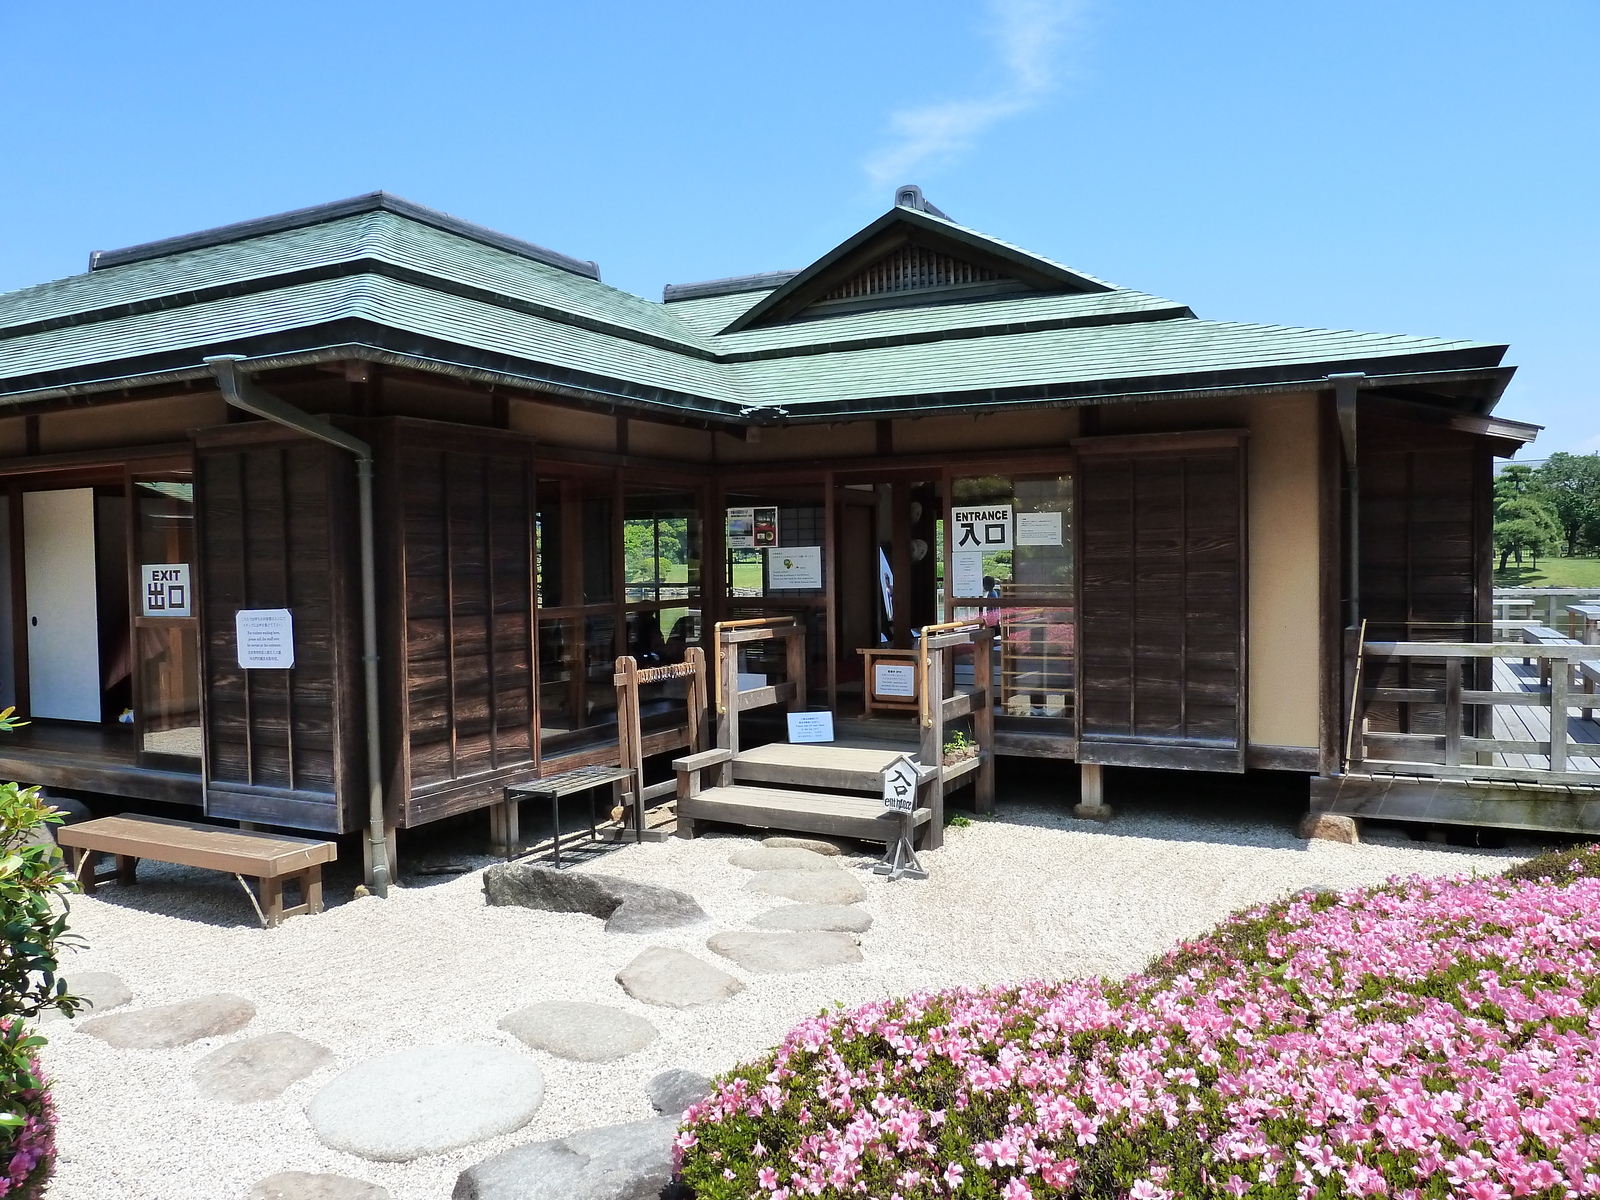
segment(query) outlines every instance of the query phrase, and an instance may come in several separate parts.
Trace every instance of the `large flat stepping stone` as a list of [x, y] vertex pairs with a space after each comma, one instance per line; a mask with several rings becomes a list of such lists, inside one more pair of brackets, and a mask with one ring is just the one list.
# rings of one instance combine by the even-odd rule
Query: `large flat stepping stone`
[[711, 1081], [706, 1077], [682, 1068], [674, 1068], [659, 1073], [650, 1080], [647, 1088], [650, 1101], [656, 1111], [668, 1116], [679, 1117], [686, 1109], [708, 1096], [712, 1087]]
[[333, 1055], [327, 1048], [287, 1032], [277, 1032], [247, 1039], [221, 1047], [200, 1060], [194, 1070], [195, 1081], [202, 1097], [239, 1105], [277, 1098], [293, 1083], [306, 1077], [333, 1060]]
[[610, 1062], [643, 1049], [658, 1038], [658, 1030], [648, 1020], [614, 1007], [595, 1003], [558, 1001], [534, 1004], [515, 1011], [501, 1019], [499, 1026], [533, 1048], [546, 1051], [563, 1058], [584, 1062]]
[[720, 1004], [744, 989], [744, 984], [724, 971], [684, 951], [661, 947], [650, 947], [640, 953], [615, 976], [616, 980], [630, 996], [644, 1003], [681, 1009]]
[[230, 1034], [244, 1027], [255, 1016], [255, 1005], [245, 998], [230, 994], [219, 994], [161, 1006], [93, 1018], [82, 1025], [83, 1031], [119, 1049], [166, 1049], [185, 1045], [204, 1038]]
[[606, 921], [607, 932], [646, 933], [707, 920], [707, 916], [692, 896], [675, 889], [637, 882], [603, 874], [566, 872], [533, 863], [516, 862], [497, 864], [485, 870], [483, 886], [487, 904], [497, 906], [519, 906], [543, 911], [584, 913]]
[[254, 1185], [248, 1195], [248, 1200], [392, 1200], [390, 1192], [379, 1185], [335, 1174], [290, 1171], [276, 1174], [260, 1181]]
[[715, 935], [706, 942], [709, 949], [748, 970], [761, 973], [796, 973], [862, 961], [862, 953], [854, 937], [848, 933], [815, 931], [796, 932], [727, 931]]
[[823, 931], [861, 933], [872, 926], [874, 918], [865, 909], [852, 905], [792, 904], [770, 910], [755, 917], [750, 924], [763, 929], [803, 931]]
[[866, 898], [867, 892], [862, 883], [852, 875], [842, 870], [804, 870], [780, 869], [759, 871], [745, 884], [745, 890], [789, 899], [800, 903], [838, 905], [858, 903]]
[[[68, 975], [66, 979], [68, 992], [83, 999], [87, 1004], [77, 1012], [75, 1019], [81, 1020], [130, 1003], [133, 998], [131, 990], [119, 975], [109, 972], [83, 972]], [[67, 1019], [60, 1011], [52, 1009], [40, 1015], [40, 1022]]]
[[671, 1193], [673, 1146], [679, 1120], [677, 1114], [582, 1131], [565, 1138], [516, 1147], [477, 1164], [459, 1175], [451, 1200], [653, 1200]]
[[777, 848], [762, 845], [741, 847], [728, 858], [730, 865], [754, 871], [789, 870], [838, 871], [838, 864], [826, 856], [802, 847], [781, 847]]
[[843, 848], [836, 843], [820, 839], [799, 837], [787, 835], [776, 835], [762, 839], [762, 846], [774, 849], [805, 849], [824, 856], [837, 857], [843, 854]]
[[467, 1145], [519, 1129], [531, 1119], [543, 1100], [543, 1075], [529, 1059], [510, 1050], [488, 1045], [419, 1047], [371, 1059], [348, 1070], [321, 1090], [306, 1110], [315, 1135], [327, 1146], [378, 1161], [403, 1162]]

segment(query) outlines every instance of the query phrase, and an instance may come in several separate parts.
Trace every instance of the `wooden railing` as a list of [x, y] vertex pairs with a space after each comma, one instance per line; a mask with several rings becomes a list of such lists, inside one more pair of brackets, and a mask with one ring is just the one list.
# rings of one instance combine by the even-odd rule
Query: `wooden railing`
[[[632, 771], [632, 781], [622, 798], [622, 805], [632, 813], [632, 835], [641, 838], [645, 825], [645, 801], [673, 793], [676, 780], [646, 786], [644, 782], [644, 760], [650, 752], [659, 753], [666, 749], [686, 748], [692, 753], [706, 749], [707, 682], [704, 652], [698, 647], [687, 647], [682, 663], [640, 669], [632, 655], [616, 659], [614, 681], [617, 691], [618, 755], [621, 766]], [[686, 708], [684, 725], [671, 728], [664, 746], [659, 735], [654, 747], [647, 747], [642, 728], [641, 686], [679, 680], [684, 681]]]
[[[1432, 777], [1563, 784], [1600, 784], [1600, 726], [1584, 731], [1597, 740], [1573, 737], [1570, 708], [1590, 703], [1581, 713], [1585, 721], [1600, 704], [1591, 696], [1600, 677], [1600, 649], [1582, 644], [1375, 642], [1361, 643], [1352, 676], [1356, 681], [1347, 732], [1347, 769], [1423, 775]], [[1514, 676], [1508, 661], [1538, 666], [1537, 675]], [[1499, 686], [1514, 681], [1517, 691]]]
[[[975, 771], [975, 809], [982, 814], [994, 810], [994, 768], [993, 629], [982, 621], [961, 621], [924, 626], [918, 641], [920, 759], [925, 767], [939, 767], [937, 782], [941, 795], [949, 786]], [[946, 722], [971, 716], [978, 757], [946, 768], [943, 761]], [[972, 648], [975, 686], [971, 692], [954, 692], [951, 655], [966, 645]], [[942, 823], [942, 799], [936, 811]]]

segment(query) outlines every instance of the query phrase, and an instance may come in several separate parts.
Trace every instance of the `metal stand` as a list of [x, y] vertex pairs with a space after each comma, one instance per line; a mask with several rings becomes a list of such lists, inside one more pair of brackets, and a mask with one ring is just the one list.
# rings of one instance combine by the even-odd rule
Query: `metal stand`
[[903, 820], [900, 836], [886, 854], [884, 860], [873, 867], [874, 873], [887, 876], [890, 882], [906, 877], [926, 880], [929, 874], [921, 865], [916, 855], [912, 839], [911, 817], [908, 813]]

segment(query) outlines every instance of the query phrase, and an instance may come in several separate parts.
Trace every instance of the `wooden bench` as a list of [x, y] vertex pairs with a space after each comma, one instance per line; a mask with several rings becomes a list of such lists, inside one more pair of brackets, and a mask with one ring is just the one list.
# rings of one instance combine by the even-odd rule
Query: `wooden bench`
[[[1522, 642], [1534, 645], [1568, 645], [1581, 644], [1575, 639], [1545, 625], [1528, 625], [1522, 631]], [[1550, 659], [1540, 659], [1540, 685], [1548, 685], [1550, 677]], [[1530, 664], [1532, 659], [1524, 659], [1525, 665]]]
[[[337, 859], [336, 843], [146, 816], [113, 816], [58, 828], [57, 841], [64, 849], [85, 893], [92, 894], [99, 883], [115, 879], [125, 885], [136, 884], [136, 865], [141, 858], [256, 878], [268, 927], [273, 927], [289, 916], [323, 911], [321, 865]], [[301, 903], [289, 908], [283, 907], [284, 882], [298, 883]], [[88, 862], [96, 853], [114, 856], [114, 869], [101, 871]]]

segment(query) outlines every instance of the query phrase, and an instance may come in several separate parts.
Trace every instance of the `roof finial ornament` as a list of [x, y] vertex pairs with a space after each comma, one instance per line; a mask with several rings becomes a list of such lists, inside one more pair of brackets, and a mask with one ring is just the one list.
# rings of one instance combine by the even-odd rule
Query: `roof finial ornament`
[[952, 219], [925, 198], [920, 187], [914, 184], [905, 184], [896, 189], [894, 202], [896, 207], [904, 207], [927, 213], [948, 220]]

